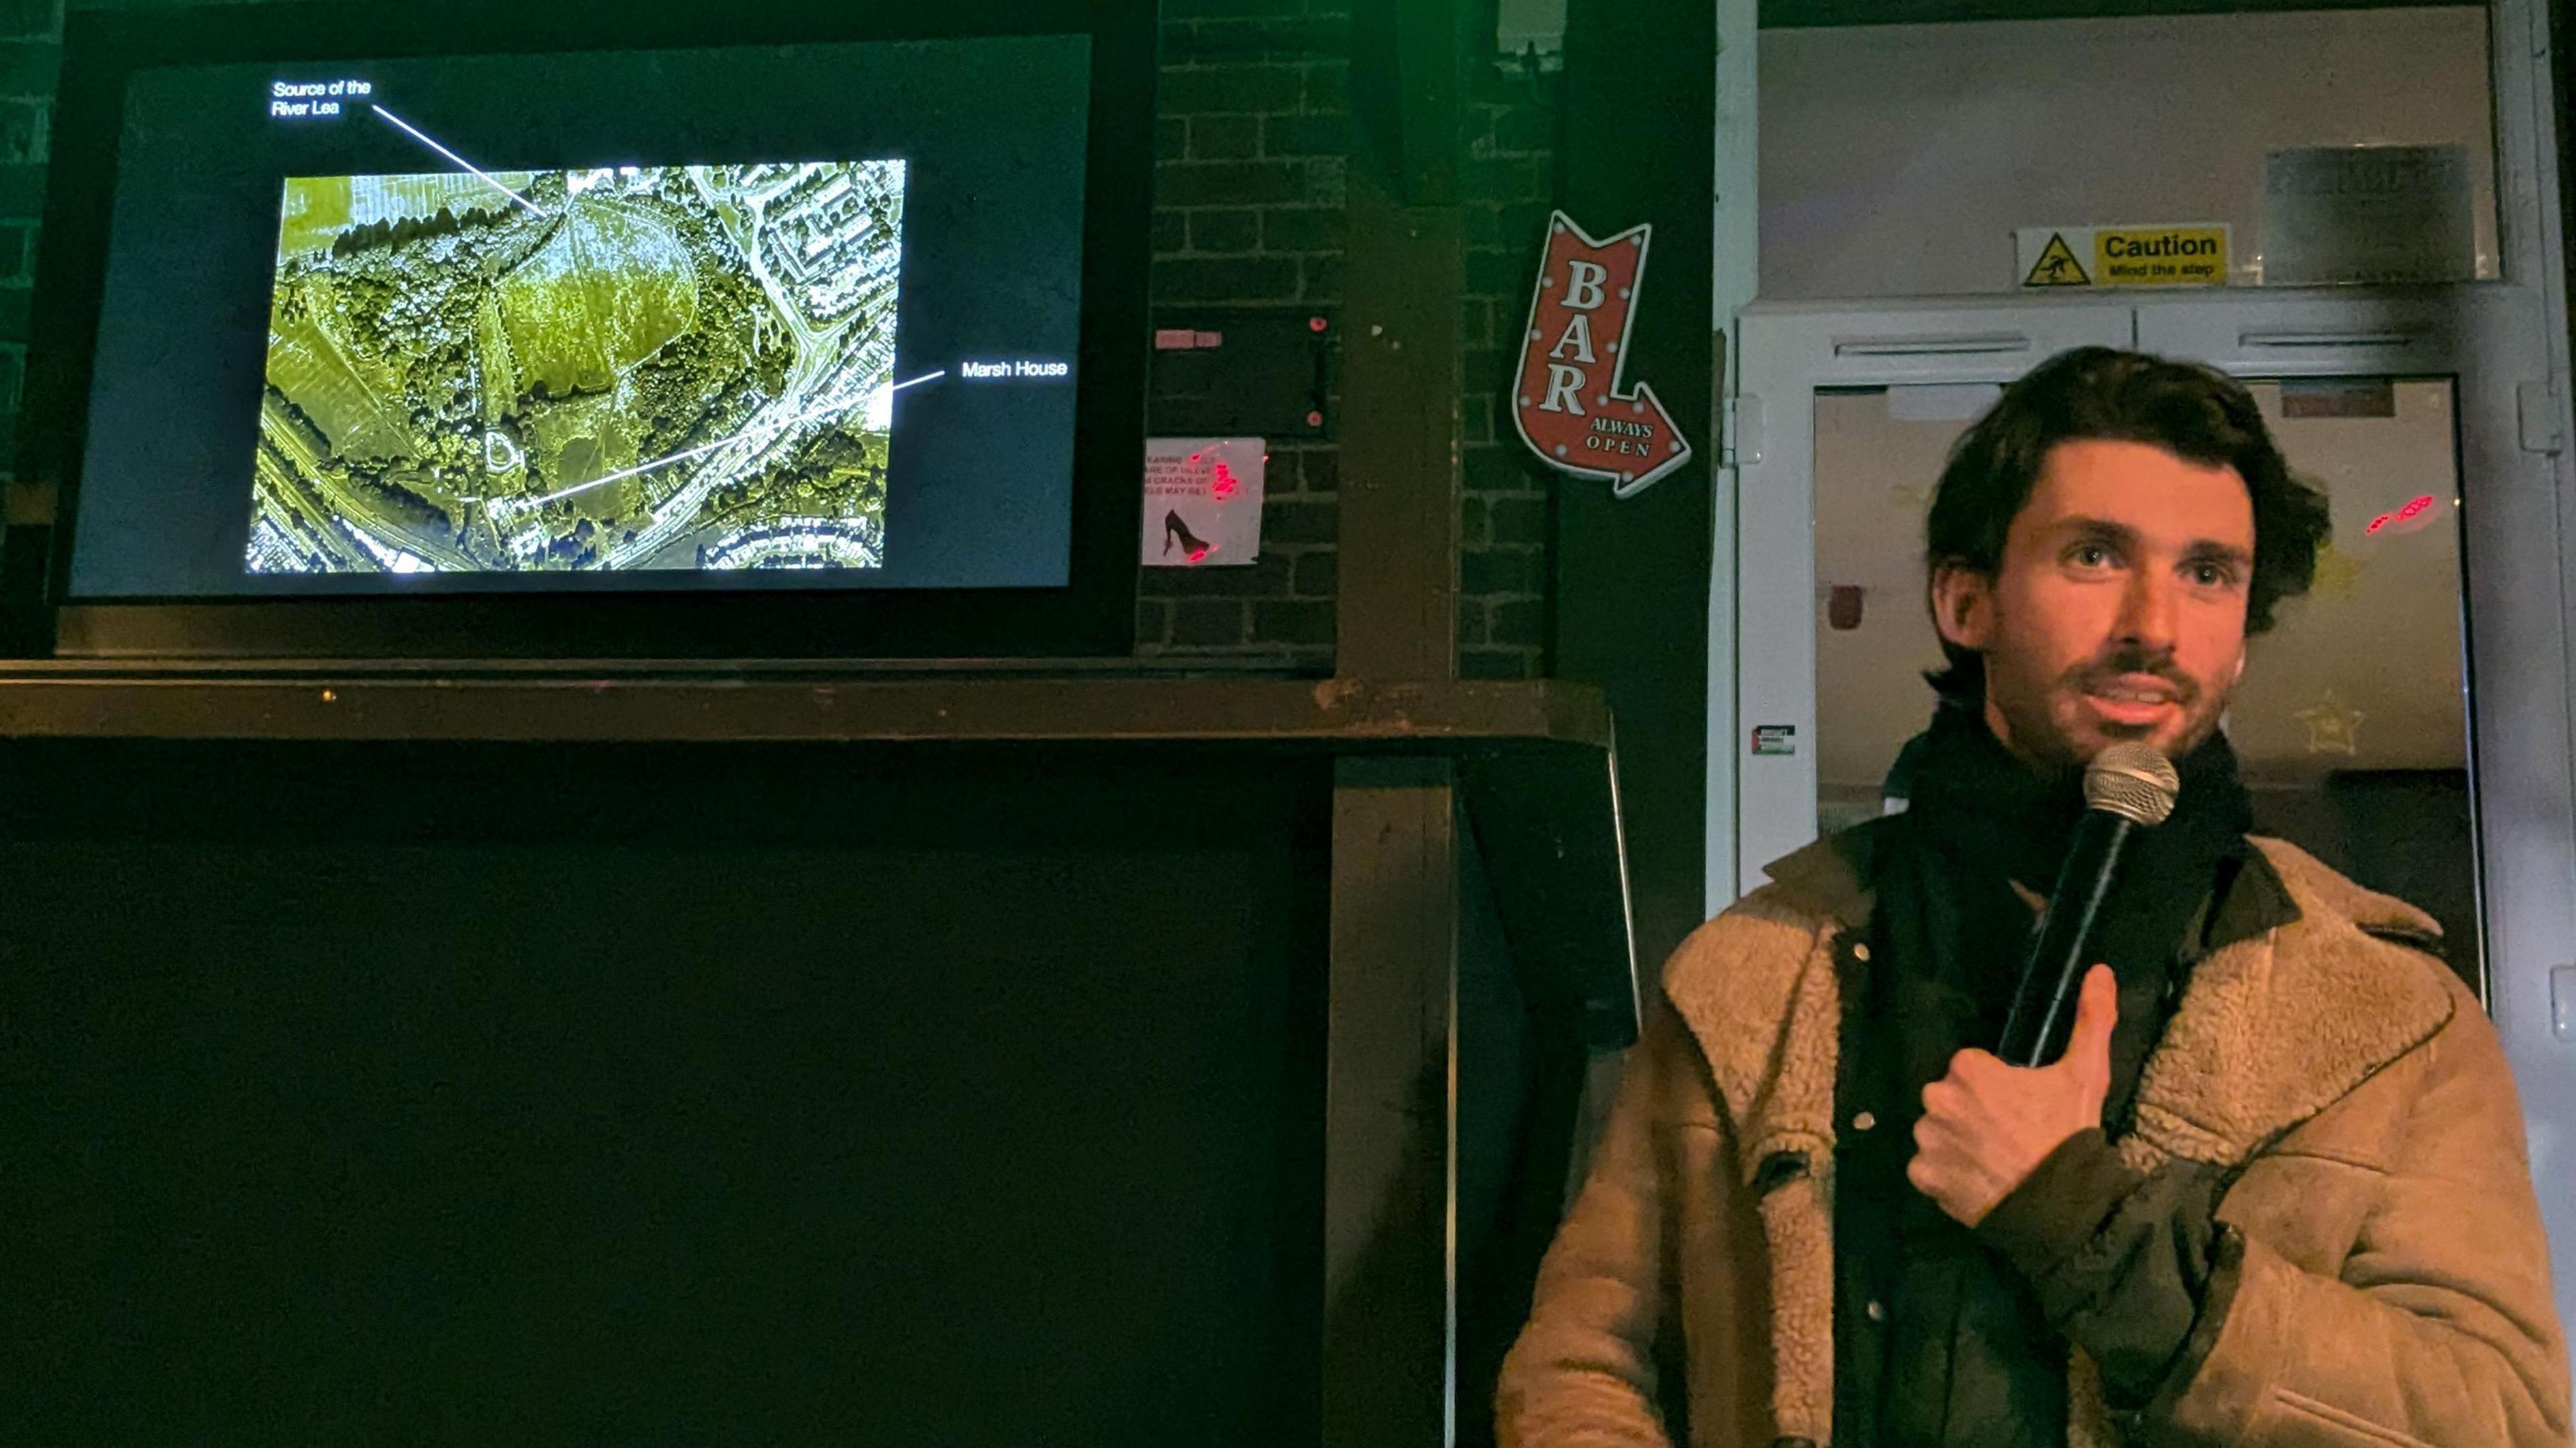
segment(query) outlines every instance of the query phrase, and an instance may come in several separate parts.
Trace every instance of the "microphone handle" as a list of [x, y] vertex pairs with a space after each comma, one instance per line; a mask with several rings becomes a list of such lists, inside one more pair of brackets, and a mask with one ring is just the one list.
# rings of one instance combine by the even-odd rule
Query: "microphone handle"
[[2062, 1053], [2072, 1032], [2076, 1005], [2101, 909], [2112, 889], [2125, 848], [2136, 827], [2131, 820], [2104, 810], [2088, 810], [2079, 826], [2049, 904], [2039, 924], [1996, 1055], [2011, 1066], [2036, 1067], [2050, 1063]]

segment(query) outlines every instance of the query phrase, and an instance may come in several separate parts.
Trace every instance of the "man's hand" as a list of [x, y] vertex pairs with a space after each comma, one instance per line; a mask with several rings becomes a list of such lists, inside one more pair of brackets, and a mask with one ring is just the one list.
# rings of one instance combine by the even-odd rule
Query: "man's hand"
[[2111, 968], [2097, 963], [2084, 978], [2068, 1048], [2057, 1063], [2038, 1069], [2013, 1068], [1985, 1050], [1963, 1050], [1953, 1057], [1948, 1075], [1924, 1088], [1925, 1113], [1914, 1129], [1917, 1151], [1906, 1171], [1910, 1182], [1953, 1218], [1973, 1228], [2060, 1144], [2080, 1131], [2099, 1126], [2109, 1083], [2109, 1050], [2117, 1012], [2117, 988]]

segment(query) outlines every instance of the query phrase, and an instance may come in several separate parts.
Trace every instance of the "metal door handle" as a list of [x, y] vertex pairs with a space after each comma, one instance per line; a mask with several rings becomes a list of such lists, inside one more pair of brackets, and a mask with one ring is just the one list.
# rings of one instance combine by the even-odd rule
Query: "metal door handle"
[[2248, 348], [2286, 349], [2328, 349], [2386, 347], [2411, 347], [2421, 339], [2421, 334], [2407, 331], [2355, 331], [2351, 332], [2301, 331], [2277, 331], [2273, 332], [2244, 332], [2239, 334], [2239, 345]]
[[1992, 334], [1903, 338], [1859, 339], [1835, 342], [1834, 352], [1837, 357], [1877, 357], [1995, 355], [2030, 351], [2033, 343], [2025, 333]]

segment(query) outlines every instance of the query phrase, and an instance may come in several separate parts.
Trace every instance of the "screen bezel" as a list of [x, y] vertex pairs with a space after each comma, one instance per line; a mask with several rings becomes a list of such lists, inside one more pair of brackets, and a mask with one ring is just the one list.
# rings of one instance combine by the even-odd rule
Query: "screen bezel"
[[[662, 0], [584, 1], [544, 9], [478, 0], [433, 8], [328, 1], [284, 6], [215, 5], [176, 13], [73, 11], [68, 20], [26, 376], [18, 476], [58, 497], [42, 579], [0, 578], [8, 612], [32, 617], [40, 654], [102, 658], [813, 659], [1098, 657], [1132, 652], [1142, 456], [1156, 38], [1153, 6], [1140, 0], [1003, 0], [971, 7], [907, 7], [899, 14], [836, 2], [705, 8]], [[647, 50], [1081, 33], [1092, 39], [1069, 581], [1065, 588], [933, 589], [842, 588], [349, 596], [73, 601], [68, 588], [126, 84], [133, 72], [167, 64], [298, 63], [468, 55]]]

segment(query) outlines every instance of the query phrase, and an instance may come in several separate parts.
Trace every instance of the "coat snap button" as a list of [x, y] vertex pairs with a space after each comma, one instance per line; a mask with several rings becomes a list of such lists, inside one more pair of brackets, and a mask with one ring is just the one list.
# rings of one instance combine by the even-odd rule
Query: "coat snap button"
[[1860, 1132], [1866, 1132], [1875, 1128], [1876, 1120], [1874, 1114], [1868, 1111], [1861, 1111], [1853, 1118], [1851, 1123], [1853, 1130]]
[[1865, 1309], [1866, 1316], [1873, 1322], [1884, 1322], [1888, 1314], [1882, 1302], [1874, 1300], [1867, 1303]]
[[1863, 963], [1869, 962], [1871, 958], [1871, 951], [1866, 943], [1855, 943], [1851, 948], [1851, 953], [1854, 960]]

